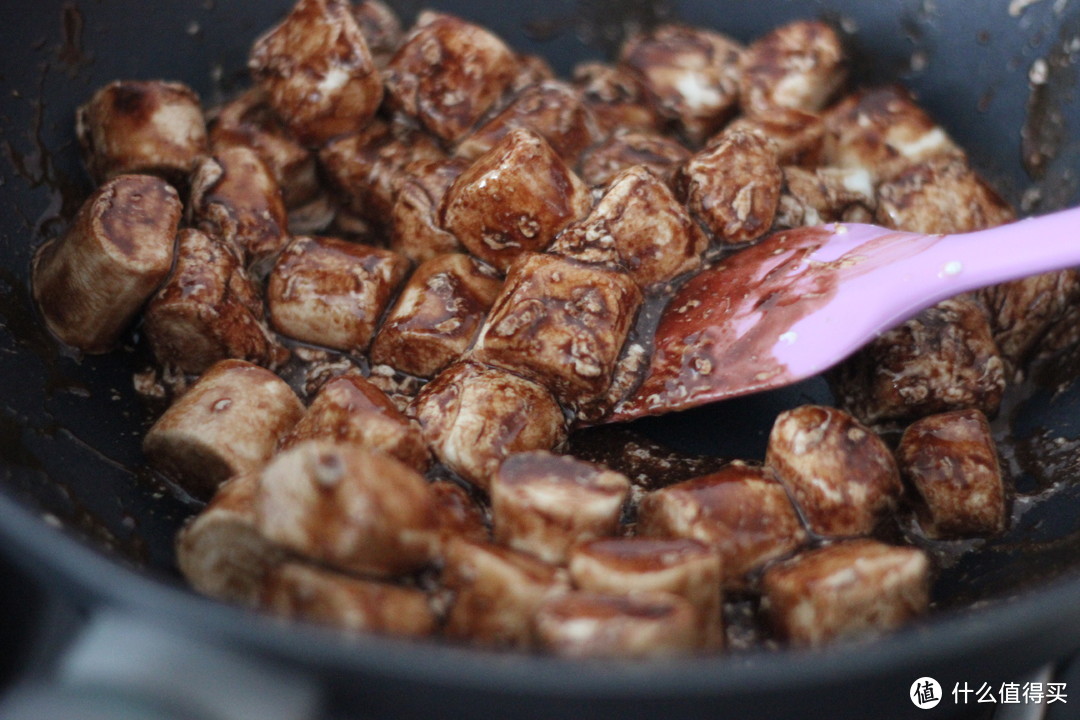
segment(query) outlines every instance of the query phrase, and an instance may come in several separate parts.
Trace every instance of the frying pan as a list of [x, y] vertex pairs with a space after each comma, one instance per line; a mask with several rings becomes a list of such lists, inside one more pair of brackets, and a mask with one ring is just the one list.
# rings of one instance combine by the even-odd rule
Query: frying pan
[[[146, 360], [136, 335], [112, 355], [80, 358], [63, 352], [47, 337], [28, 298], [27, 277], [32, 248], [62, 231], [89, 188], [73, 139], [73, 110], [97, 87], [115, 78], [171, 78], [195, 87], [209, 106], [245, 84], [244, 60], [252, 38], [283, 15], [289, 0], [155, 0], [39, 0], [0, 5], [0, 150], [0, 573], [5, 623], [0, 628], [9, 696], [38, 702], [36, 715], [100, 717], [244, 718], [259, 708], [264, 717], [465, 717], [882, 718], [916, 716], [907, 694], [914, 679], [928, 675], [939, 680], [947, 697], [933, 712], [943, 718], [973, 709], [950, 702], [955, 683], [999, 685], [1080, 648], [1080, 372], [1080, 363], [1066, 352], [1009, 397], [995, 430], [1011, 438], [1005, 464], [1017, 491], [1012, 532], [971, 554], [960, 545], [938, 548], [943, 567], [934, 591], [936, 610], [923, 620], [888, 637], [811, 651], [758, 650], [660, 663], [582, 663], [372, 637], [346, 639], [320, 628], [288, 625], [199, 597], [184, 587], [172, 562], [172, 536], [194, 509], [144, 469], [138, 443], [151, 418], [132, 391], [131, 375]], [[626, 29], [668, 18], [714, 27], [745, 41], [791, 18], [824, 17], [849, 32], [857, 82], [903, 80], [971, 155], [973, 163], [1011, 201], [1031, 213], [1077, 204], [1080, 161], [1080, 113], [1076, 91], [1080, 4], [1061, 0], [925, 0], [642, 3], [594, 0], [511, 3], [501, 0], [426, 3], [487, 25], [521, 51], [542, 53], [565, 75], [575, 62], [609, 53]], [[785, 391], [644, 422], [638, 428], [687, 451], [758, 457], [777, 411], [802, 402], [830, 400], [824, 382], [814, 381]], [[412, 1], [395, 6], [408, 22], [419, 7]]]

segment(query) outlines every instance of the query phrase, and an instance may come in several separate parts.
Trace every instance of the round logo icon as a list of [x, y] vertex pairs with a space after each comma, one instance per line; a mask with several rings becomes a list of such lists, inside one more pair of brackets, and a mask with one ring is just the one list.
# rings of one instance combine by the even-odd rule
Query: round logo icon
[[915, 706], [921, 709], [929, 709], [936, 706], [941, 702], [942, 696], [942, 689], [939, 683], [934, 679], [930, 677], [921, 677], [912, 684], [909, 692], [909, 696]]

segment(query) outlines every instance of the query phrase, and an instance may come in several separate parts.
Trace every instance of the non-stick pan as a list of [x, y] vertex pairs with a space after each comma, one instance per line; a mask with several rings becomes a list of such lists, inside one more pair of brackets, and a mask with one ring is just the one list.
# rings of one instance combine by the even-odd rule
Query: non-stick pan
[[[28, 701], [39, 717], [299, 718], [304, 717], [637, 718], [877, 718], [919, 716], [908, 693], [917, 677], [936, 677], [946, 697], [932, 713], [947, 718], [975, 708], [953, 702], [952, 687], [997, 686], [1080, 649], [1080, 362], [1065, 352], [1010, 396], [995, 429], [1007, 437], [1006, 468], [1016, 489], [1014, 530], [974, 552], [946, 547], [932, 614], [892, 636], [813, 651], [761, 650], [659, 663], [578, 663], [371, 637], [347, 638], [314, 627], [292, 626], [204, 599], [185, 589], [173, 566], [172, 535], [193, 508], [144, 469], [138, 444], [151, 416], [133, 393], [131, 376], [144, 360], [136, 329], [124, 348], [106, 356], [76, 357], [59, 349], [45, 333], [28, 297], [27, 276], [32, 249], [63, 230], [89, 186], [74, 143], [73, 110], [97, 87], [115, 78], [176, 78], [197, 89], [208, 106], [246, 84], [245, 57], [252, 38], [282, 15], [289, 0], [242, 2], [238, 0], [40, 0], [0, 4], [0, 480], [1, 653], [9, 709]], [[791, 18], [823, 17], [849, 33], [857, 82], [903, 80], [971, 155], [974, 164], [1025, 214], [1064, 207], [1080, 200], [1080, 103], [1077, 99], [1080, 5], [1072, 0], [727, 1], [684, 2], [446, 0], [430, 4], [488, 25], [522, 51], [542, 53], [564, 74], [580, 59], [605, 56], [627, 29], [672, 17], [716, 28], [745, 40]], [[824, 383], [812, 382], [783, 392], [641, 423], [640, 429], [689, 451], [753, 457], [761, 454], [764, 434], [780, 408], [829, 396]], [[408, 20], [419, 8], [412, 0], [395, 7]]]

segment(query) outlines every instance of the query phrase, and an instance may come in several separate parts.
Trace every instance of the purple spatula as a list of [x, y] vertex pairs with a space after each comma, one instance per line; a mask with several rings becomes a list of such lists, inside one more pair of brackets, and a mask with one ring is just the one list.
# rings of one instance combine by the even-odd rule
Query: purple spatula
[[949, 235], [929, 235], [895, 231], [864, 224], [836, 224], [779, 232], [703, 271], [684, 285], [665, 308], [657, 328], [651, 365], [638, 390], [618, 405], [606, 421], [617, 421], [691, 407], [718, 400], [780, 387], [822, 373], [877, 336], [939, 301], [966, 291], [1038, 273], [1080, 265], [1080, 207], [979, 232]]

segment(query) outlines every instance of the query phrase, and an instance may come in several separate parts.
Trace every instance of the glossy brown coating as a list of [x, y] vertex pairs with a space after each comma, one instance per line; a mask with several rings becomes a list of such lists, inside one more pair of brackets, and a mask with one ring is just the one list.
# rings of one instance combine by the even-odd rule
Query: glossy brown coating
[[445, 196], [440, 215], [440, 225], [456, 236], [471, 253], [504, 272], [520, 254], [531, 251], [542, 251], [567, 224], [586, 214], [592, 203], [588, 189], [542, 137], [528, 129], [518, 129], [509, 133], [456, 179]]
[[659, 132], [664, 124], [663, 120], [649, 100], [635, 74], [627, 68], [593, 61], [576, 64], [572, 72], [573, 84], [579, 88], [582, 100], [593, 116], [601, 136], [606, 137], [620, 130], [637, 130], [649, 132]]
[[413, 162], [404, 168], [398, 178], [397, 191], [390, 216], [390, 249], [406, 257], [414, 263], [418, 264], [442, 254], [456, 252], [463, 249], [455, 235], [440, 226], [439, 211], [444, 197], [455, 180], [471, 163], [460, 157]]
[[255, 520], [254, 498], [258, 484], [258, 473], [248, 473], [233, 477], [220, 486], [204, 509], [189, 520], [176, 537], [176, 556], [178, 568], [185, 578], [198, 592], [213, 598], [256, 608], [267, 576], [273, 568], [288, 559], [287, 553], [270, 542], [257, 531]]
[[963, 159], [939, 157], [907, 167], [894, 177], [880, 184], [877, 189], [879, 201], [875, 222], [887, 227], [922, 233], [962, 233], [993, 227], [1015, 220], [1014, 212], [997, 194]]
[[295, 339], [339, 350], [359, 352], [366, 350], [376, 330], [379, 319], [408, 270], [408, 260], [390, 251], [333, 238], [300, 236], [294, 239], [281, 254], [269, 277], [267, 297], [271, 322], [279, 332]]
[[696, 610], [703, 647], [715, 648], [723, 645], [723, 632], [721, 611], [721, 556], [715, 549], [695, 540], [682, 538], [668, 539], [634, 537], [596, 539], [578, 545], [570, 554], [569, 569], [574, 587], [588, 591], [623, 596], [640, 592], [666, 592], [685, 598]]
[[518, 66], [518, 72], [514, 79], [507, 88], [501, 102], [506, 103], [508, 98], [512, 99], [520, 93], [529, 88], [542, 83], [556, 79], [556, 73], [548, 62], [543, 56], [534, 54], [517, 54], [516, 59]]
[[825, 107], [846, 79], [847, 71], [842, 44], [835, 30], [822, 21], [796, 21], [776, 28], [758, 39], [747, 47], [741, 58], [740, 69], [740, 105], [747, 115], [767, 116], [778, 109], [792, 109], [814, 113]]
[[495, 104], [514, 80], [519, 68], [515, 55], [501, 39], [485, 29], [450, 15], [426, 11], [420, 14], [414, 27], [388, 65], [384, 75], [386, 90], [393, 106], [419, 121], [428, 131], [448, 142], [456, 142]]
[[569, 591], [568, 582], [564, 571], [527, 555], [497, 545], [454, 537], [447, 545], [442, 584], [454, 593], [454, 601], [444, 627], [444, 634], [451, 638], [488, 646], [527, 648], [533, 644], [532, 621], [537, 609], [547, 597]]
[[303, 620], [329, 626], [347, 632], [360, 632], [413, 637], [425, 637], [434, 633], [436, 626], [436, 618], [425, 593], [420, 590], [353, 577], [307, 563], [289, 562], [273, 568], [263, 585], [260, 606], [274, 615], [293, 620]]
[[248, 64], [256, 83], [267, 92], [271, 106], [301, 141], [310, 146], [317, 146], [336, 136], [355, 131], [365, 126], [378, 109], [383, 97], [383, 84], [365, 39], [348, 0], [299, 0], [282, 22], [256, 40], [251, 51]]
[[558, 155], [571, 165], [575, 165], [582, 151], [594, 143], [598, 135], [594, 120], [589, 109], [582, 101], [579, 91], [567, 83], [557, 80], [547, 80], [523, 90], [495, 116], [481, 125], [458, 144], [455, 151], [456, 156], [474, 160], [488, 151], [512, 130], [522, 128], [530, 129], [545, 138]]
[[352, 443], [380, 450], [421, 472], [428, 468], [430, 457], [418, 425], [403, 414], [383, 392], [359, 374], [353, 372], [332, 379], [321, 388], [302, 417], [281, 444], [284, 450], [306, 440], [317, 439], [341, 443]]
[[143, 450], [151, 466], [178, 482], [188, 493], [197, 498], [208, 498], [222, 482], [235, 475], [258, 472], [274, 453], [281, 438], [291, 429], [304, 413], [304, 406], [290, 387], [272, 372], [246, 361], [231, 359], [216, 363], [156, 421], [144, 437]]
[[636, 74], [654, 106], [662, 116], [675, 122], [680, 131], [692, 145], [698, 145], [718, 130], [734, 111], [738, 100], [739, 59], [742, 51], [740, 44], [721, 34], [703, 29], [671, 24], [657, 27], [647, 33], [634, 36], [627, 40], [620, 52], [620, 62]]
[[424, 378], [434, 377], [458, 358], [470, 347], [503, 284], [494, 271], [468, 255], [453, 253], [435, 257], [421, 264], [409, 278], [397, 300], [386, 316], [371, 348], [370, 356], [373, 362], [389, 365], [405, 373]]
[[925, 612], [929, 603], [929, 562], [923, 551], [912, 547], [892, 547], [873, 540], [854, 540], [811, 551], [767, 570], [762, 581], [763, 605], [774, 629], [780, 636], [797, 645], [820, 645], [831, 640], [889, 632]]
[[138, 173], [158, 175], [176, 184], [184, 185], [197, 160], [208, 152], [206, 127], [198, 95], [184, 84], [160, 80], [138, 81], [117, 80], [98, 90], [87, 103], [76, 110], [76, 132], [90, 176], [100, 183], [121, 174]]
[[424, 379], [401, 373], [388, 365], [376, 364], [370, 364], [369, 381], [385, 393], [399, 410], [411, 417], [410, 406], [420, 391], [428, 382]]
[[722, 140], [726, 132], [743, 132], [755, 135], [766, 142], [782, 165], [797, 165], [810, 169], [821, 165], [824, 151], [825, 125], [820, 115], [792, 109], [777, 108], [762, 116], [740, 116], [727, 125], [709, 144]]
[[231, 146], [220, 150], [215, 156], [202, 159], [192, 177], [188, 221], [211, 236], [236, 248], [246, 263], [259, 275], [265, 274], [273, 260], [289, 240], [287, 215], [281, 191], [272, 172], [256, 151], [244, 146]]
[[404, 177], [405, 168], [412, 162], [441, 160], [445, 155], [432, 138], [426, 134], [398, 123], [388, 123], [376, 120], [360, 131], [337, 139], [327, 144], [319, 153], [320, 164], [330, 183], [337, 191], [349, 210], [378, 228], [388, 227], [397, 189]]
[[876, 196], [868, 174], [860, 169], [818, 168], [814, 171], [795, 166], [783, 167], [784, 183], [773, 228], [780, 229], [817, 225], [832, 222], [867, 222], [871, 220], [876, 202]]
[[614, 535], [630, 488], [629, 480], [625, 476], [593, 464], [544, 451], [533, 451], [514, 454], [501, 464], [492, 481], [490, 490], [495, 541], [516, 550], [531, 554], [546, 562], [562, 565], [566, 563], [570, 549], [579, 542], [598, 537]]
[[993, 339], [985, 310], [971, 299], [955, 298], [938, 304], [873, 341], [833, 372], [831, 380], [838, 402], [866, 424], [915, 418], [956, 409], [978, 408], [990, 417], [996, 415], [1005, 387], [1004, 363]]
[[609, 595], [587, 592], [573, 592], [549, 598], [537, 609], [534, 622], [537, 647], [561, 656], [576, 658], [660, 658], [691, 653], [703, 645], [695, 611], [684, 598], [664, 592], [646, 591], [625, 595]]
[[646, 130], [618, 130], [603, 142], [583, 153], [580, 170], [582, 178], [589, 186], [607, 186], [617, 175], [634, 166], [644, 166], [670, 184], [677, 168], [690, 157], [690, 151], [670, 137]]
[[743, 132], [726, 132], [719, 141], [695, 155], [681, 168], [674, 182], [692, 214], [712, 231], [717, 240], [724, 243], [742, 243], [759, 238], [772, 227], [782, 186], [783, 175], [774, 153], [757, 135]]
[[899, 473], [891, 452], [877, 435], [844, 411], [832, 407], [806, 405], [780, 413], [777, 417], [770, 434], [765, 461], [788, 490], [810, 529], [819, 535], [835, 537], [870, 534], [881, 521], [894, 511], [902, 491]]
[[960, 410], [921, 418], [906, 429], [897, 449], [896, 456], [901, 472], [916, 490], [922, 501], [918, 508], [920, 525], [929, 537], [939, 538], [992, 535], [1006, 529], [1006, 506], [1002, 475], [995, 444], [985, 415], [978, 410]]
[[581, 407], [601, 398], [610, 384], [613, 370], [642, 300], [642, 292], [628, 275], [552, 255], [531, 254], [521, 258], [510, 268], [502, 293], [492, 309], [471, 353], [474, 359], [525, 375], [544, 385], [568, 408]]
[[221, 107], [214, 114], [210, 123], [210, 138], [212, 150], [215, 154], [231, 146], [241, 145], [254, 150], [270, 170], [282, 192], [283, 200], [287, 208], [295, 208], [309, 202], [318, 194], [319, 184], [314, 154], [299, 143], [270, 108], [266, 93], [260, 88], [252, 88]]
[[430, 487], [433, 494], [440, 532], [441, 543], [444, 548], [453, 538], [458, 537], [478, 542], [486, 542], [491, 540], [491, 534], [485, 521], [485, 511], [469, 494], [462, 486], [450, 481], [441, 480], [431, 483]]
[[202, 373], [219, 360], [236, 358], [273, 368], [284, 362], [289, 354], [271, 334], [264, 321], [264, 307], [259, 291], [245, 271], [239, 258], [232, 248], [198, 230], [184, 229], [178, 235], [175, 266], [169, 278], [147, 305], [144, 315], [143, 329], [157, 362], [187, 373]]
[[121, 175], [101, 187], [87, 198], [66, 233], [39, 246], [32, 261], [32, 292], [50, 331], [63, 342], [88, 353], [102, 353], [111, 349], [147, 300], [166, 277], [173, 261], [175, 237], [182, 210], [181, 202], [176, 191], [160, 178], [143, 175]]
[[1080, 271], [1068, 269], [1021, 279], [983, 289], [975, 293], [987, 309], [994, 340], [1004, 359], [1015, 369], [1022, 366], [1025, 360], [1037, 352], [1046, 334], [1080, 301]]
[[363, 0], [352, 4], [351, 10], [371, 54], [376, 67], [383, 69], [400, 46], [404, 36], [400, 20], [392, 8], [381, 0]]
[[453, 364], [422, 390], [413, 403], [411, 413], [421, 424], [426, 442], [441, 462], [468, 481], [486, 490], [500, 463], [513, 453], [541, 449], [552, 449], [566, 438], [566, 428], [563, 412], [549, 391], [540, 385], [502, 370], [467, 361]]
[[651, 492], [642, 499], [639, 508], [637, 532], [641, 536], [661, 538], [686, 538], [700, 541], [719, 553], [724, 588], [745, 588], [749, 582], [747, 575], [772, 560], [787, 554], [805, 542], [806, 534], [786, 492], [769, 470], [736, 462], [710, 475], [682, 482]]
[[589, 215], [564, 229], [549, 248], [549, 252], [591, 264], [624, 270], [642, 288], [664, 283], [700, 266], [703, 254], [708, 246], [708, 238], [663, 181], [643, 166], [634, 166], [622, 172], [614, 178]]
[[824, 165], [863, 169], [870, 173], [875, 182], [893, 177], [911, 165], [939, 156], [964, 158], [963, 152], [946, 133], [914, 100], [910, 92], [896, 85], [862, 90], [847, 96], [824, 114], [826, 129]]
[[356, 444], [309, 440], [280, 453], [263, 470], [256, 499], [257, 526], [268, 539], [300, 555], [342, 570], [382, 577], [405, 574], [423, 567], [434, 555], [438, 538], [434, 501], [426, 481], [419, 473], [383, 452]]

